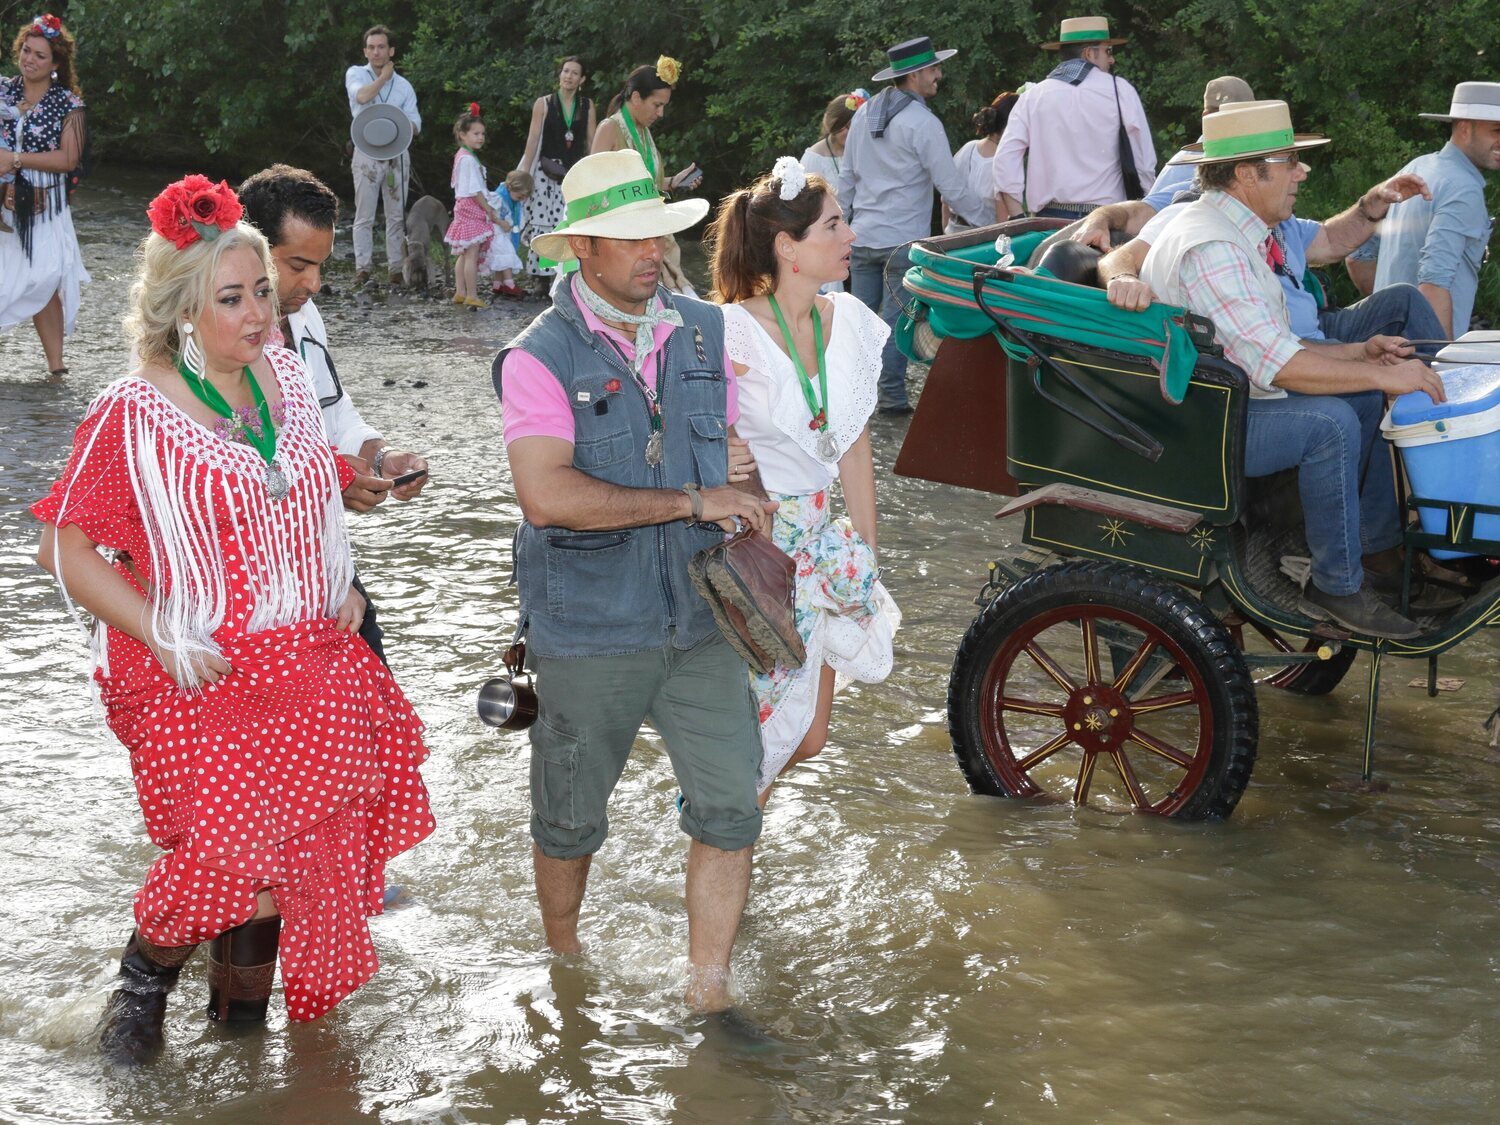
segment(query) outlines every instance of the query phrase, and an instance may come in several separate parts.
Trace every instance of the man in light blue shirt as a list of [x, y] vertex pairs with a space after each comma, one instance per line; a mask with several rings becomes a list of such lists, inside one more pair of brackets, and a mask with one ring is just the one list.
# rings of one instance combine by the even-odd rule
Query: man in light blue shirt
[[855, 235], [850, 274], [851, 291], [893, 327], [892, 335], [883, 352], [878, 404], [882, 413], [910, 414], [906, 382], [906, 360], [895, 343], [894, 327], [902, 307], [896, 295], [909, 262], [905, 245], [931, 235], [934, 187], [951, 209], [973, 226], [995, 222], [994, 199], [981, 199], [956, 166], [943, 125], [925, 104], [936, 93], [943, 74], [940, 63], [957, 53], [953, 50], [934, 51], [930, 38], [920, 37], [888, 49], [889, 66], [873, 77], [875, 82], [894, 79], [894, 84], [860, 107], [851, 121], [836, 192]]
[[1451, 122], [1450, 138], [1440, 151], [1417, 157], [1402, 170], [1422, 177], [1431, 187], [1431, 200], [1415, 197], [1393, 207], [1380, 226], [1375, 291], [1397, 283], [1415, 284], [1431, 303], [1447, 338], [1456, 338], [1468, 331], [1482, 263], [1492, 224], [1485, 205], [1485, 172], [1500, 169], [1500, 82], [1464, 82], [1455, 87], [1449, 114], [1420, 114], [1427, 119]]
[[[386, 249], [390, 284], [401, 284], [405, 247], [405, 205], [410, 168], [408, 152], [387, 160], [375, 159], [356, 149], [352, 158], [355, 205], [353, 229], [357, 286], [369, 281], [373, 266], [373, 229], [377, 207], [383, 203], [386, 223]], [[351, 116], [356, 116], [369, 105], [377, 103], [393, 105], [410, 119], [414, 134], [420, 132], [422, 124], [415, 93], [408, 80], [394, 72], [394, 49], [388, 28], [377, 24], [363, 34], [363, 49], [368, 64], [349, 67], [344, 78]]]

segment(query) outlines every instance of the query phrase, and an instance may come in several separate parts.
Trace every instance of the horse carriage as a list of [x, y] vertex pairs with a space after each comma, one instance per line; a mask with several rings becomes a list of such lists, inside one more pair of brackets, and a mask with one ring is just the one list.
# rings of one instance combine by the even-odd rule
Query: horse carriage
[[894, 469], [898, 474], [1012, 496], [996, 516], [1022, 520], [1020, 549], [990, 562], [974, 619], [958, 648], [948, 690], [948, 725], [959, 764], [973, 791], [1015, 798], [1046, 798], [1192, 820], [1228, 817], [1248, 785], [1258, 752], [1258, 686], [1321, 696], [1340, 685], [1360, 651], [1370, 653], [1362, 776], [1372, 779], [1379, 673], [1385, 656], [1427, 660], [1428, 694], [1436, 695], [1437, 657], [1500, 617], [1500, 578], [1485, 582], [1440, 610], [1410, 604], [1411, 561], [1421, 549], [1443, 548], [1455, 554], [1500, 555], [1500, 541], [1480, 538], [1500, 508], [1415, 494], [1406, 497], [1406, 565], [1400, 605], [1423, 631], [1404, 642], [1359, 635], [1305, 616], [1297, 607], [1307, 564], [1303, 519], [1294, 471], [1249, 480], [1243, 472], [1248, 382], [1215, 342], [1210, 321], [1159, 303], [1140, 313], [1115, 309], [1100, 289], [1015, 269], [998, 259], [996, 236], [1006, 234], [1016, 262], [1032, 262], [1059, 222], [1024, 220], [917, 243], [905, 282], [909, 304], [897, 337], [911, 359], [931, 364], [927, 382]]

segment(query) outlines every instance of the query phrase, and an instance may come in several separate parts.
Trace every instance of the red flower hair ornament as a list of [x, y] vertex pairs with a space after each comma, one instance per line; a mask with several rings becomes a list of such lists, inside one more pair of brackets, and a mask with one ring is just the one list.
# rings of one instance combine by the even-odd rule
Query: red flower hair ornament
[[477, 102], [470, 102], [468, 109], [468, 115], [473, 118], [478, 119], [481, 117], [481, 105]]
[[55, 40], [61, 35], [62, 29], [61, 20], [55, 15], [50, 13], [37, 16], [32, 22], [32, 29], [49, 40]]
[[224, 180], [216, 184], [201, 174], [190, 174], [165, 188], [146, 209], [152, 228], [156, 233], [171, 241], [179, 251], [199, 240], [214, 241], [223, 232], [235, 227], [243, 213], [243, 208], [236, 194]]

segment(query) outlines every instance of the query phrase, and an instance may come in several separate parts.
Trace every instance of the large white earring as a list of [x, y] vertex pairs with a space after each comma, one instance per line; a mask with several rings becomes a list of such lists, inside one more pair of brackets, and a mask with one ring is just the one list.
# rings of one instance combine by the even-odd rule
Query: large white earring
[[201, 378], [205, 369], [205, 358], [202, 348], [195, 339], [193, 325], [189, 322], [184, 321], [181, 327], [181, 337], [182, 343], [181, 356], [183, 364], [196, 376]]

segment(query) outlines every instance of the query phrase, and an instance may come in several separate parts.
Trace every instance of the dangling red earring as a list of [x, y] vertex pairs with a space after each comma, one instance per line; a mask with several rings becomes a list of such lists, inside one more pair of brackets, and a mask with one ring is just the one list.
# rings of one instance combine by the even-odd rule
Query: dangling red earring
[[800, 268], [798, 264], [794, 260], [793, 267], [793, 273], [800, 273]]

